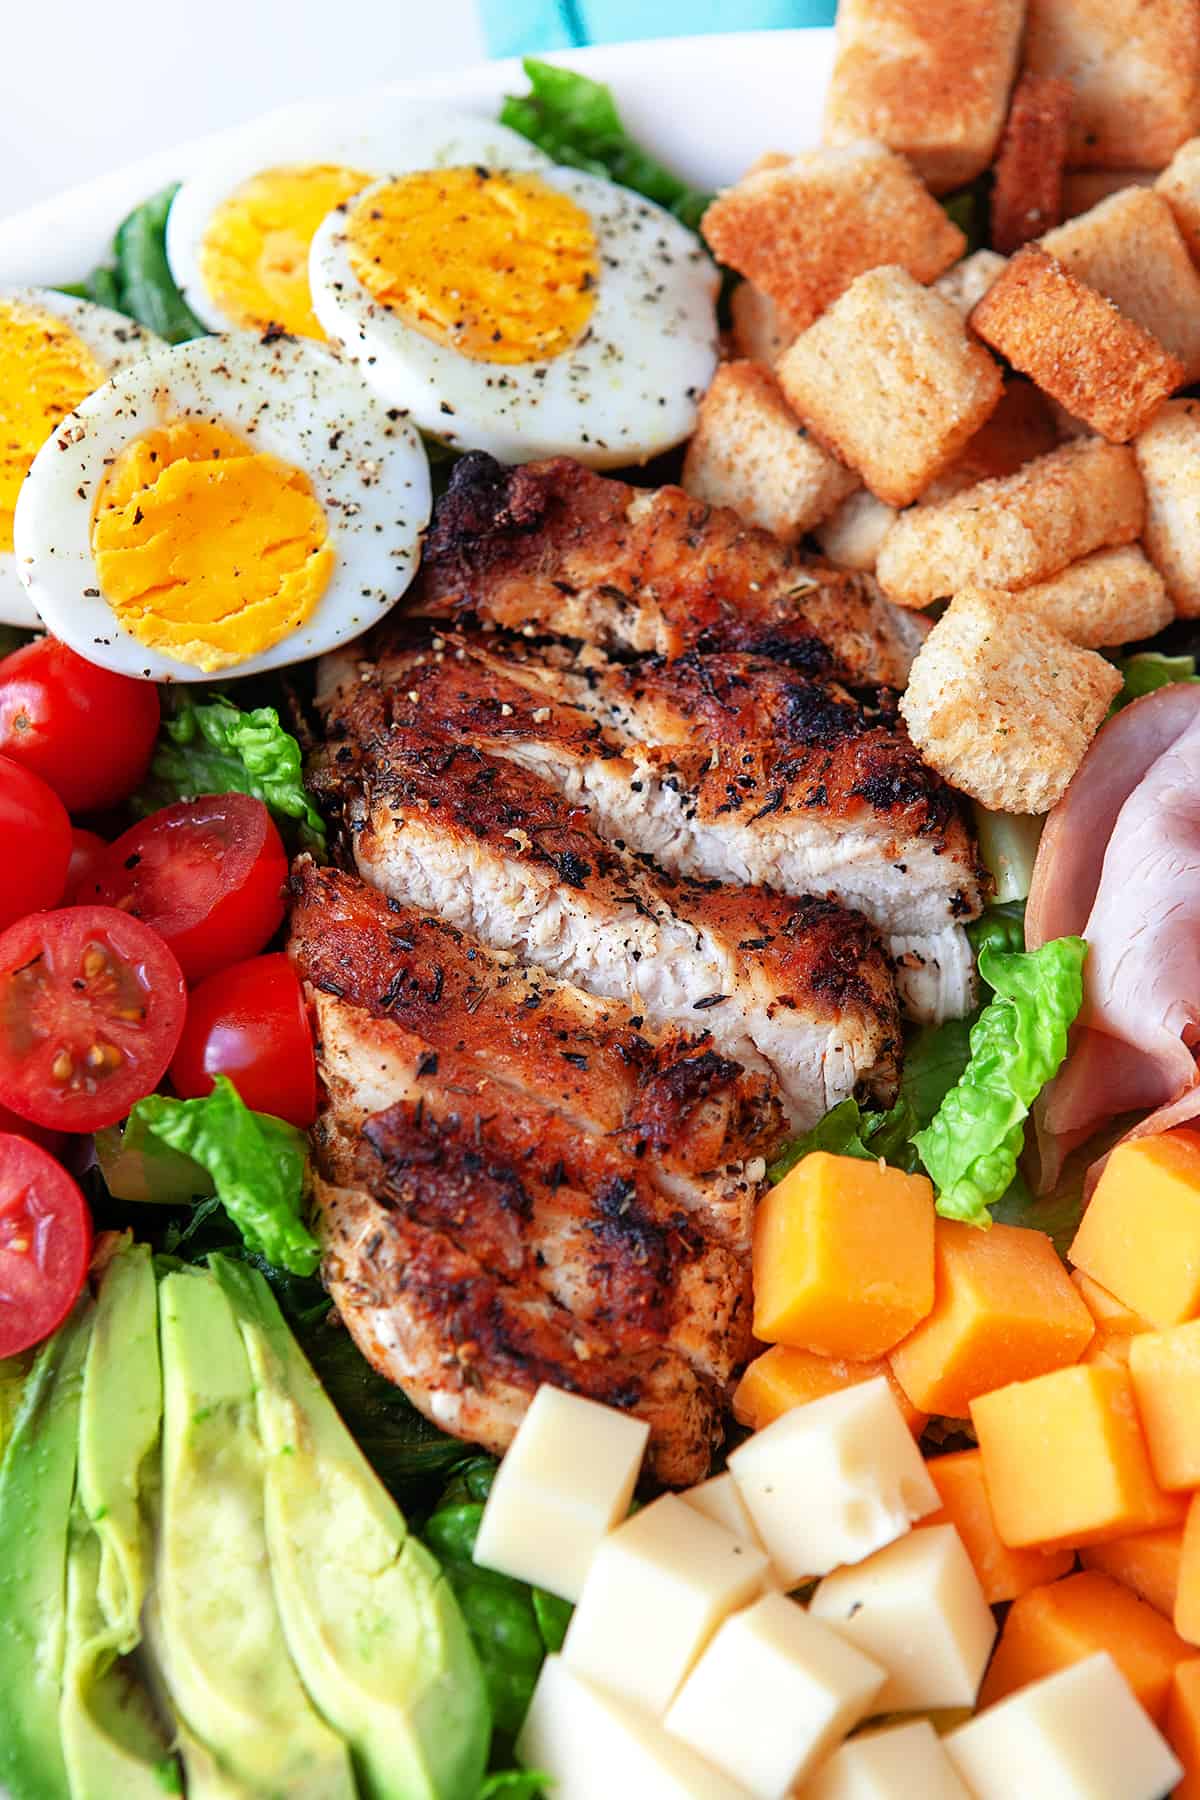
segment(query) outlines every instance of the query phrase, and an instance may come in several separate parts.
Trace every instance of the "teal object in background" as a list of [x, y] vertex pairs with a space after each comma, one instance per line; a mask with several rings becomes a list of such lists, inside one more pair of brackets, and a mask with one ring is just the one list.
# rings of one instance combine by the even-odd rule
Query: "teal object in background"
[[490, 53], [495, 56], [528, 55], [594, 43], [735, 31], [764, 30], [833, 25], [836, 0], [650, 0], [537, 0], [483, 0], [481, 10]]

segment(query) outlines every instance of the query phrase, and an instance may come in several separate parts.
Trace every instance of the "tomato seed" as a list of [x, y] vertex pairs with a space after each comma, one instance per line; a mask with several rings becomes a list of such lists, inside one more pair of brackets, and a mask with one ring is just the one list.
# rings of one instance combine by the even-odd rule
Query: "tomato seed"
[[70, 1080], [74, 1072], [73, 1060], [68, 1050], [62, 1049], [57, 1054], [51, 1066], [51, 1074], [56, 1081], [65, 1083]]
[[114, 1069], [120, 1066], [123, 1060], [122, 1053], [115, 1045], [97, 1042], [90, 1047], [87, 1054], [87, 1063], [90, 1068], [98, 1070], [103, 1068]]
[[103, 950], [95, 945], [90, 945], [85, 952], [82, 963], [83, 974], [89, 980], [94, 979], [107, 967], [107, 958]]

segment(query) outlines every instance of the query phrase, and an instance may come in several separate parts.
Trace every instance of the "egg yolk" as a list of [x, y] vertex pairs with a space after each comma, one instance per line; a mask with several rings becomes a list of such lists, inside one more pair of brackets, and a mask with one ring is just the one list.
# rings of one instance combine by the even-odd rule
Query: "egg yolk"
[[598, 267], [596, 238], [588, 212], [536, 175], [492, 172], [475, 166], [409, 174], [372, 193], [351, 210], [345, 232], [353, 272], [372, 297], [427, 337], [476, 361], [511, 364], [546, 360], [571, 348], [585, 332], [593, 309]]
[[58, 423], [106, 379], [106, 369], [63, 319], [20, 302], [0, 299], [0, 552], [13, 550], [13, 519], [19, 489], [35, 456]]
[[100, 590], [122, 625], [142, 644], [208, 672], [230, 667], [277, 644], [310, 617], [327, 585], [335, 562], [324, 512], [304, 471], [259, 449], [221, 425], [183, 418], [152, 430], [128, 444], [115, 459], [102, 484], [92, 516], [91, 545]]
[[308, 274], [308, 254], [314, 232], [328, 214], [369, 183], [369, 175], [336, 165], [280, 166], [258, 173], [239, 186], [210, 216], [198, 253], [199, 270], [208, 295], [227, 317], [243, 328], [263, 330], [273, 325], [299, 336], [323, 340], [325, 336], [312, 310]]

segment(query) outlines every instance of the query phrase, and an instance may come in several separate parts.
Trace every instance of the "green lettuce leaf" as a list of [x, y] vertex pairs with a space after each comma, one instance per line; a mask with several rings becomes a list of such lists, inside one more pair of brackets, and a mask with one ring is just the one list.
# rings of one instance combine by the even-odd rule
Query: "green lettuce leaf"
[[234, 791], [252, 795], [265, 803], [279, 824], [295, 831], [299, 846], [323, 858], [327, 849], [325, 825], [304, 788], [300, 744], [281, 724], [276, 709], [265, 705], [246, 712], [222, 697], [201, 703], [184, 696], [178, 700], [174, 712], [164, 718], [146, 784], [132, 801], [135, 811], [146, 815], [175, 800], [193, 799], [200, 795]]
[[305, 1134], [275, 1117], [250, 1111], [226, 1076], [218, 1076], [212, 1094], [187, 1101], [154, 1094], [137, 1103], [131, 1115], [131, 1128], [146, 1129], [165, 1144], [198, 1162], [212, 1176], [217, 1198], [241, 1234], [245, 1247], [295, 1275], [312, 1275], [320, 1259], [319, 1246], [303, 1222], [301, 1214], [308, 1146]]
[[921, 1027], [911, 1037], [906, 1048], [900, 1090], [916, 1121], [919, 1130], [929, 1125], [948, 1093], [960, 1080], [970, 1059], [970, 1032], [979, 1015], [977, 1011], [963, 1018], [947, 1020], [941, 1024]]
[[1113, 711], [1164, 686], [1180, 682], [1192, 682], [1197, 680], [1195, 657], [1190, 655], [1171, 656], [1156, 652], [1142, 652], [1118, 659], [1117, 666], [1124, 677], [1124, 685], [1113, 705]]
[[1023, 1144], [1024, 1123], [1034, 1099], [1059, 1068], [1066, 1053], [1068, 1031], [1083, 1001], [1082, 969], [1087, 945], [1078, 937], [1054, 939], [1033, 952], [1005, 952], [985, 943], [979, 959], [981, 977], [995, 990], [995, 997], [982, 1011], [969, 1032], [970, 1059], [958, 1082], [947, 1092], [931, 1122], [912, 1140], [938, 1192], [937, 1207], [941, 1215], [983, 1225], [990, 1223], [990, 1207], [1009, 1191]]
[[978, 958], [985, 945], [1004, 952], [1023, 952], [1025, 945], [1024, 921], [1025, 917], [1025, 900], [994, 904], [988, 907], [980, 917], [966, 925], [967, 935]]
[[694, 231], [713, 196], [681, 181], [631, 140], [622, 123], [610, 89], [577, 72], [528, 57], [522, 65], [532, 87], [527, 95], [506, 97], [500, 115], [501, 123], [523, 135], [556, 161], [611, 180], [668, 209]]
[[768, 1179], [773, 1183], [782, 1179], [804, 1156], [817, 1151], [875, 1161], [881, 1157], [895, 1166], [911, 1171], [919, 1165], [910, 1140], [918, 1121], [908, 1101], [903, 1096], [890, 1111], [863, 1111], [854, 1098], [848, 1098], [834, 1107], [808, 1132], [788, 1142], [768, 1170]]

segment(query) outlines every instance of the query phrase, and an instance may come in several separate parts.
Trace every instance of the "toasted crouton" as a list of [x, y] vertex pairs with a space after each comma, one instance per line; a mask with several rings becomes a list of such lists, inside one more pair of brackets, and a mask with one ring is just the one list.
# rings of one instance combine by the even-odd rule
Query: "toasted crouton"
[[824, 522], [816, 528], [815, 535], [824, 555], [837, 566], [865, 573], [874, 572], [879, 546], [897, 515], [896, 510], [877, 498], [867, 488], [858, 488], [845, 499]]
[[950, 500], [913, 509], [898, 518], [881, 547], [875, 573], [887, 596], [900, 604], [922, 607], [972, 585], [1017, 590], [1046, 579], [1098, 549], [1133, 542], [1141, 533], [1145, 507], [1137, 463], [1132, 450], [1092, 438], [1061, 446], [1004, 478], [982, 482]]
[[703, 216], [702, 231], [717, 258], [751, 280], [778, 305], [782, 330], [793, 336], [811, 325], [860, 273], [883, 264], [898, 264], [922, 282], [932, 281], [963, 254], [965, 239], [902, 158], [875, 143], [860, 143], [844, 148], [806, 152], [785, 165], [755, 172], [718, 196]]
[[998, 406], [955, 459], [920, 495], [921, 504], [930, 504], [946, 499], [982, 481], [1005, 476], [1054, 449], [1059, 441], [1056, 426], [1047, 401], [1037, 388], [1025, 380], [1015, 379], [1007, 383]]
[[1154, 186], [1157, 178], [1156, 171], [1141, 169], [1109, 170], [1074, 170], [1068, 169], [1063, 176], [1062, 215], [1066, 221], [1088, 211], [1113, 194], [1133, 186]]
[[760, 365], [743, 359], [720, 366], [701, 403], [695, 432], [688, 445], [681, 485], [694, 497], [735, 510], [746, 521], [769, 531], [790, 545], [831, 512], [857, 484], [855, 475], [810, 439], [788, 406], [772, 374]]
[[1024, 65], [1036, 73], [1058, 76], [1070, 81], [1075, 91], [1068, 160], [1072, 167], [1163, 168], [1179, 146], [1200, 126], [1200, 10], [1193, 0], [1028, 0], [1024, 50]]
[[793, 337], [780, 324], [778, 310], [772, 300], [752, 283], [743, 280], [734, 288], [730, 301], [731, 337], [738, 356], [772, 368]]
[[999, 137], [1017, 58], [1023, 11], [1022, 0], [959, 0], [952, 6], [920, 0], [840, 0], [837, 11], [835, 64], [827, 98], [824, 126], [825, 142], [838, 145], [873, 138], [906, 155], [935, 193], [944, 193], [972, 180], [990, 164]]
[[1183, 367], [1151, 334], [1039, 247], [1029, 244], [1016, 255], [970, 315], [970, 326], [983, 338], [1067, 410], [1113, 442], [1125, 442], [1145, 427], [1169, 393], [1184, 381]]
[[966, 318], [1006, 266], [1006, 258], [991, 249], [980, 249], [954, 265], [933, 283], [934, 290], [951, 302]]
[[1124, 644], [1154, 635], [1170, 622], [1175, 613], [1161, 576], [1137, 545], [1097, 551], [1044, 582], [1027, 587], [1014, 596], [1014, 603], [1077, 645], [1093, 649]]
[[1200, 375], [1200, 280], [1165, 196], [1150, 189], [1132, 186], [1109, 197], [1087, 213], [1044, 235], [1041, 246], [1080, 279], [1113, 301], [1122, 312], [1152, 334], [1182, 365], [1188, 382]]
[[923, 758], [952, 784], [992, 809], [1023, 814], [1044, 813], [1061, 797], [1122, 684], [1121, 673], [1101, 656], [1072, 644], [1002, 592], [969, 586], [958, 594], [919, 650], [899, 709]]
[[1150, 427], [1135, 442], [1134, 449], [1145, 487], [1146, 513], [1144, 540], [1147, 553], [1161, 574], [1178, 615], [1189, 618], [1200, 617], [1200, 401], [1180, 400], [1167, 403]]
[[992, 246], [1007, 256], [1060, 222], [1062, 215], [1062, 188], [1072, 96], [1070, 84], [1058, 78], [1025, 71], [1015, 89], [996, 162], [990, 209]]
[[870, 490], [892, 506], [907, 506], [952, 459], [995, 408], [1004, 390], [999, 368], [984, 349], [969, 337], [962, 317], [951, 304], [897, 267], [883, 267], [861, 275], [827, 313], [795, 341], [776, 366], [780, 383], [790, 403], [819, 440], [859, 473]]
[[1170, 206], [1177, 226], [1193, 259], [1200, 262], [1200, 137], [1194, 137], [1181, 147], [1154, 184]]

